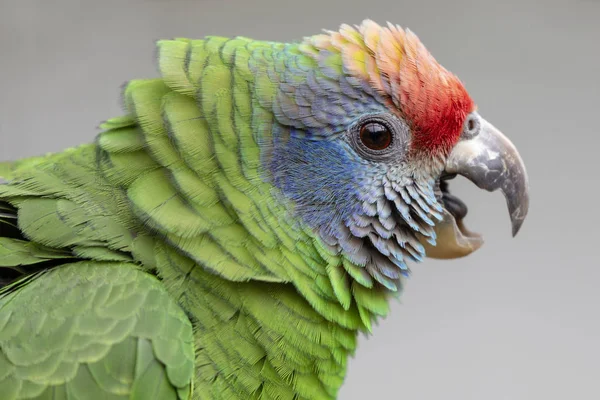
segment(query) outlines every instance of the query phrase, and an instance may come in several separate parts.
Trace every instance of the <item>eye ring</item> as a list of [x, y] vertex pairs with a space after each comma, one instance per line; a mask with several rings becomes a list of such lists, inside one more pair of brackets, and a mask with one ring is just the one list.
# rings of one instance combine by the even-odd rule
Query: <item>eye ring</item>
[[464, 126], [463, 131], [463, 137], [469, 139], [474, 137], [478, 135], [480, 130], [481, 124], [479, 117], [476, 113], [472, 113], [467, 116]]

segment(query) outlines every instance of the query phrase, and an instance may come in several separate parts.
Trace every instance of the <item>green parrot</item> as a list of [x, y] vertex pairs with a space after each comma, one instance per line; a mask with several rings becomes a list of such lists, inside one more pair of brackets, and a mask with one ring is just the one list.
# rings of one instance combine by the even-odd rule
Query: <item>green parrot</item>
[[244, 37], [164, 40], [157, 43], [160, 78], [129, 81], [123, 89], [124, 115], [105, 121], [94, 142], [48, 155], [0, 163], [0, 399], [335, 399], [346, 375], [348, 358], [355, 353], [359, 333], [369, 333], [374, 322], [388, 314], [390, 301], [400, 295], [412, 263], [428, 258], [462, 258], [482, 246], [482, 236], [465, 228], [466, 204], [448, 192], [448, 180], [462, 174], [484, 190], [504, 192], [515, 236], [528, 211], [528, 177], [522, 160], [512, 143], [480, 115], [475, 104], [458, 78], [438, 64], [411, 30], [366, 20], [357, 26], [345, 26], [292, 43], [260, 41]]

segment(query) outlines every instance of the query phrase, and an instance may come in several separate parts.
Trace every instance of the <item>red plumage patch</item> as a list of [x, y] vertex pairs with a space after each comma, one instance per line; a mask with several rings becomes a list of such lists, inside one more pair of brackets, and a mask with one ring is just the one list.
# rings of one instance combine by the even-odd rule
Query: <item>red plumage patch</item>
[[384, 28], [372, 21], [367, 20], [355, 28], [343, 24], [338, 32], [331, 32], [311, 38], [311, 44], [318, 48], [330, 50], [334, 48], [341, 53], [345, 68], [355, 76], [365, 80], [386, 98], [391, 109], [411, 124], [413, 132], [412, 152], [436, 155], [449, 152], [460, 136], [466, 116], [475, 109], [475, 104], [458, 78], [439, 64], [427, 50], [414, 33], [390, 24]]

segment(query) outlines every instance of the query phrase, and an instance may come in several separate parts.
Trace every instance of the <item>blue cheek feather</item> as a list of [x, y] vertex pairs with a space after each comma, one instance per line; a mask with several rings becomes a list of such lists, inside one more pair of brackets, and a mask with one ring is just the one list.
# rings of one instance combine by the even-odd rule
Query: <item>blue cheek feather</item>
[[[415, 182], [401, 183], [395, 180], [403, 177], [404, 171], [400, 170], [389, 176], [389, 165], [402, 158], [380, 161], [372, 161], [355, 149], [357, 144], [336, 135], [323, 136], [318, 129], [298, 128], [276, 122], [272, 126], [270, 143], [263, 148], [262, 160], [271, 182], [291, 204], [296, 217], [312, 228], [324, 243], [335, 248], [348, 260], [355, 265], [365, 269], [372, 278], [392, 291], [396, 291], [398, 287], [398, 278], [408, 272], [406, 260], [420, 261], [424, 256], [424, 248], [415, 234], [419, 232], [435, 242], [435, 234], [432, 228], [431, 209], [426, 203], [430, 200], [428, 190], [414, 188]], [[399, 186], [386, 194], [384, 184], [389, 188]], [[335, 129], [336, 133], [345, 129]]]
[[296, 135], [292, 130], [288, 138], [275, 141], [269, 168], [273, 178], [274, 185], [280, 189], [286, 197], [294, 202], [296, 211], [303, 220], [310, 226], [314, 228], [332, 227], [359, 211], [361, 203], [358, 197], [358, 177], [364, 172], [365, 164], [360, 162], [357, 155], [353, 154], [353, 150], [341, 140], [314, 140]]

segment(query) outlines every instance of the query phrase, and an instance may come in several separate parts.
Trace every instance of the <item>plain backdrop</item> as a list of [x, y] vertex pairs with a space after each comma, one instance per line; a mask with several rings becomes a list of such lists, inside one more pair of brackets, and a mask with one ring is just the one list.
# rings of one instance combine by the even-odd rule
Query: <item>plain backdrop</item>
[[0, 0], [0, 160], [56, 151], [94, 139], [98, 122], [120, 114], [120, 85], [130, 78], [156, 77], [154, 41], [162, 38], [242, 35], [259, 39], [290, 41], [328, 29], [337, 29], [341, 23], [357, 24], [367, 17], [383, 24], [388, 20], [414, 30], [439, 62], [462, 78], [483, 115], [514, 141], [528, 168], [531, 185], [531, 213], [517, 238], [511, 239], [509, 218], [501, 194], [482, 192], [465, 180], [453, 182], [451, 189], [471, 206], [467, 221], [471, 229], [485, 233], [486, 246], [463, 260], [429, 261], [415, 266], [401, 303], [393, 303], [391, 316], [379, 324], [371, 338], [361, 338], [359, 350], [352, 362], [339, 399], [496, 400], [600, 399], [600, 261], [598, 257], [598, 156], [600, 137], [597, 120], [600, 113], [600, 0], [527, 1], [405, 0], [333, 1], [219, 0], [56, 1]]

